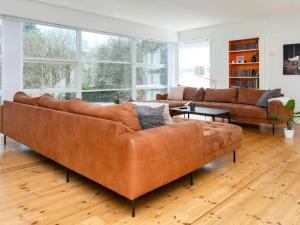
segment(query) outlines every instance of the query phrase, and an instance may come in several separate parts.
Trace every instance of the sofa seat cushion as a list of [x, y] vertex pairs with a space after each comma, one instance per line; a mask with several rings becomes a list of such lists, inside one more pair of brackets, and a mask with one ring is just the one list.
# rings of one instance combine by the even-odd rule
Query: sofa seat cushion
[[[209, 153], [217, 151], [223, 148], [225, 148], [233, 144], [240, 142], [242, 139], [242, 128], [236, 125], [223, 123], [219, 123], [207, 121], [198, 120], [194, 120], [192, 121], [197, 121], [203, 127], [204, 135], [204, 154], [209, 154]], [[174, 119], [174, 122], [181, 122], [186, 121], [186, 119]]]
[[30, 105], [36, 106], [40, 105], [38, 103], [40, 97], [32, 97], [23, 92], [20, 91], [16, 93], [13, 98], [13, 101], [19, 103]]
[[256, 105], [257, 102], [264, 93], [266, 90], [255, 89], [239, 88], [238, 91], [237, 103], [241, 104]]
[[221, 89], [209, 89], [209, 88], [205, 90], [205, 94], [204, 101], [211, 102], [219, 102], [232, 103], [236, 103], [237, 97], [237, 89], [233, 88]]
[[193, 101], [197, 102], [199, 101], [203, 101], [204, 96], [205, 92], [204, 88], [200, 87], [202, 88], [188, 87], [184, 87], [183, 100], [189, 101]]
[[142, 129], [136, 112], [132, 103], [127, 103], [115, 105], [104, 105], [89, 103], [79, 99], [76, 99], [71, 102], [70, 111], [78, 114], [91, 116], [98, 117], [104, 119], [120, 122], [127, 126], [128, 127], [133, 130], [138, 131]]
[[188, 102], [186, 101], [170, 100], [155, 100], [157, 101], [153, 101], [155, 102], [167, 104], [169, 105], [169, 108], [179, 107], [183, 106]]
[[195, 105], [202, 107], [214, 108], [227, 109], [233, 110], [231, 114], [233, 116], [250, 118], [263, 119], [267, 119], [267, 110], [268, 109], [259, 107], [252, 105], [238, 104], [232, 103], [228, 103], [210, 102], [199, 102]]
[[49, 94], [45, 93], [47, 94], [44, 94], [40, 97], [38, 102], [39, 106], [46, 108], [52, 109], [56, 110], [69, 112], [70, 110], [70, 105], [72, 100], [58, 100], [53, 96]]

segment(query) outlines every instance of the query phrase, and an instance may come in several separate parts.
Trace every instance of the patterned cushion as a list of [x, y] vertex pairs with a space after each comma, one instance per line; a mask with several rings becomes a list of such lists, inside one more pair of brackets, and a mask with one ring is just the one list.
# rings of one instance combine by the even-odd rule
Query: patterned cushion
[[153, 128], [165, 125], [163, 114], [165, 106], [155, 107], [155, 108], [147, 106], [140, 106], [136, 105], [135, 107], [142, 129], [146, 129]]
[[168, 98], [166, 99], [171, 100], [183, 100], [184, 87], [173, 87], [171, 88], [170, 89], [170, 90], [168, 94]]

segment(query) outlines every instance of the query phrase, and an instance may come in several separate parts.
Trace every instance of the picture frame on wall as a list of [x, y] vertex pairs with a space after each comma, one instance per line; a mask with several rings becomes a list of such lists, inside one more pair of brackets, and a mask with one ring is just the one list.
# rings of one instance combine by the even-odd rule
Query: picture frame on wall
[[300, 75], [300, 43], [296, 44], [287, 44], [283, 45], [283, 75]]

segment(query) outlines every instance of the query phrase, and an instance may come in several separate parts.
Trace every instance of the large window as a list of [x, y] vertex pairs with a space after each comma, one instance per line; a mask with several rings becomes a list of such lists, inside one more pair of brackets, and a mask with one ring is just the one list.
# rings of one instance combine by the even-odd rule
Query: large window
[[156, 93], [166, 91], [168, 82], [168, 47], [167, 43], [144, 40], [128, 37], [83, 31], [53, 26], [38, 24], [26, 21], [23, 25], [23, 50], [24, 54], [23, 73], [23, 87], [27, 92], [31, 92], [39, 94], [45, 92], [52, 93], [63, 100], [80, 96], [85, 100], [92, 102], [113, 102], [115, 96], [120, 96], [124, 102], [132, 98], [139, 101], [154, 99]]
[[109, 35], [85, 32], [81, 32], [81, 55], [82, 89], [82, 98], [88, 101], [105, 102], [109, 102], [113, 101], [114, 96], [121, 96], [125, 100], [131, 98], [131, 42], [129, 38]]
[[76, 79], [75, 80], [76, 72], [76, 31], [59, 27], [41, 25], [29, 22], [25, 22], [23, 26], [23, 50], [24, 54], [23, 75], [23, 89], [46, 91], [51, 91], [55, 93], [75, 91]]
[[210, 87], [210, 81], [208, 80], [210, 77], [210, 62], [209, 45], [209, 41], [206, 39], [197, 41], [185, 42], [181, 43], [180, 50], [180, 70], [179, 83], [184, 86], [205, 87]]
[[168, 47], [166, 43], [157, 42], [144, 40], [138, 40], [136, 43], [136, 56], [137, 62], [136, 77], [137, 99], [138, 101], [155, 99], [155, 93], [165, 92], [167, 87], [168, 79], [168, 72], [167, 68], [168, 58]]

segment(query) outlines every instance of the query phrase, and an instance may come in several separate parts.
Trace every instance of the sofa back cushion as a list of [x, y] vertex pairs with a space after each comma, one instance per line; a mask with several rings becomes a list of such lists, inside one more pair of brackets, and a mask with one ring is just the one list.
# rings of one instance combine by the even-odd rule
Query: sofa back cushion
[[232, 103], [236, 103], [237, 93], [237, 89], [233, 88], [223, 89], [209, 89], [209, 88], [205, 90], [205, 94], [204, 101], [211, 102], [217, 102]]
[[14, 96], [13, 101], [15, 102], [31, 105], [38, 106], [38, 102], [40, 97], [32, 97], [23, 92], [17, 92]]
[[204, 96], [205, 92], [204, 88], [200, 87], [202, 88], [186, 87], [184, 87], [183, 100], [187, 100], [199, 102], [199, 101], [203, 101]]
[[85, 115], [97, 117], [104, 119], [111, 120], [123, 123], [125, 125], [133, 130], [137, 131], [141, 130], [141, 126], [136, 112], [132, 103], [127, 103], [115, 105], [102, 105], [89, 103], [79, 99], [76, 99], [71, 102], [70, 109], [71, 112], [83, 115]]
[[44, 94], [40, 97], [38, 102], [39, 106], [46, 108], [52, 109], [56, 110], [69, 112], [70, 110], [70, 105], [72, 100], [68, 100], [62, 101], [64, 100], [58, 100], [53, 96], [47, 93], [45, 94]]
[[184, 87], [178, 86], [180, 87], [171, 87], [169, 91], [167, 99], [170, 100], [183, 100]]
[[256, 105], [257, 102], [264, 93], [266, 90], [255, 89], [239, 88], [238, 90], [238, 94], [237, 103], [241, 104]]

